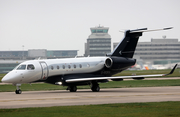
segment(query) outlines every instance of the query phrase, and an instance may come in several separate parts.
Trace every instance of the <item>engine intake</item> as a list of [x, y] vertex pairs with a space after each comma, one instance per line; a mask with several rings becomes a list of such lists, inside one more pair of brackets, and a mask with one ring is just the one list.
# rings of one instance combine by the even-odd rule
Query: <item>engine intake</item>
[[111, 68], [113, 64], [113, 60], [111, 58], [107, 58], [105, 61], [105, 65], [107, 68]]

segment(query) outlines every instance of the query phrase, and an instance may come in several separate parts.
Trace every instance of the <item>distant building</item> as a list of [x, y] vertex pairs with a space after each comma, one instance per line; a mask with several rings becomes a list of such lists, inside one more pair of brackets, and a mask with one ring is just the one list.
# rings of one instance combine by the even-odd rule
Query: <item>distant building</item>
[[22, 59], [23, 57], [27, 57], [28, 55], [28, 51], [0, 51], [0, 59]]
[[6, 59], [19, 60], [24, 59], [26, 60], [33, 59], [41, 57], [42, 58], [48, 58], [46, 59], [51, 58], [71, 58], [77, 56], [77, 51], [79, 50], [54, 50], [38, 49], [31, 49], [27, 51], [0, 51], [0, 59]]
[[57, 58], [55, 57], [64, 58], [72, 58], [76, 56], [77, 56], [77, 54], [78, 50], [48, 50], [46, 54], [47, 58]]
[[77, 51], [79, 50], [54, 50], [38, 49], [30, 49], [32, 50], [24, 51], [0, 51], [0, 73], [6, 73], [10, 71], [16, 66], [25, 61], [39, 58], [45, 59], [44, 58], [50, 59], [57, 58], [72, 58], [76, 56], [77, 56]]
[[108, 33], [109, 28], [108, 27], [104, 27], [100, 26], [98, 27], [90, 28], [91, 32], [91, 35], [88, 37], [87, 42], [86, 44], [85, 42], [85, 52], [84, 56], [105, 56], [106, 54], [111, 52], [111, 37]]
[[[149, 62], [153, 64], [164, 64], [171, 63], [180, 62], [180, 42], [178, 42], [178, 39], [151, 39], [151, 42], [138, 42], [135, 52], [134, 56], [137, 57], [138, 57], [144, 61], [145, 62]], [[115, 48], [118, 43], [113, 43], [113, 48]]]
[[41, 57], [46, 58], [47, 56], [47, 50], [45, 49], [30, 49], [32, 50], [28, 50], [28, 57], [37, 58], [37, 57]]

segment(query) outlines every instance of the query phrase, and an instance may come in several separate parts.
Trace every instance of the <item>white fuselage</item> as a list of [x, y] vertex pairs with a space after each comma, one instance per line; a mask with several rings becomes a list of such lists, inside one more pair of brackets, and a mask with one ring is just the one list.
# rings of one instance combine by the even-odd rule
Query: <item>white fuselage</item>
[[88, 57], [86, 58], [77, 58], [59, 59], [55, 59], [37, 60], [33, 60], [24, 62], [19, 65], [13, 70], [7, 74], [3, 77], [2, 82], [8, 83], [19, 84], [25, 83], [29, 83], [40, 80], [46, 80], [48, 77], [60, 75], [74, 74], [85, 73], [90, 73], [95, 72], [102, 69], [104, 67], [105, 59], [106, 61], [107, 57]]

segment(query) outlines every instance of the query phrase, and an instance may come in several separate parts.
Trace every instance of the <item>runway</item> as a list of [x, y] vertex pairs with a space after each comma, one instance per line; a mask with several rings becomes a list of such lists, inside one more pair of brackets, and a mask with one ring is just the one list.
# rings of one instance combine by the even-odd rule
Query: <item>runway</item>
[[172, 87], [150, 87], [130, 88], [121, 88], [103, 89], [102, 88], [100, 92], [93, 92], [89, 89], [78, 90], [77, 92], [71, 92], [62, 90], [48, 91], [25, 91], [21, 93], [23, 94], [16, 94], [13, 92], [4, 92], [0, 93], [0, 108], [15, 108], [36, 107], [43, 107], [60, 106], [81, 105], [100, 104], [121, 103], [143, 102], [151, 102], [172, 101], [180, 101], [180, 86], [174, 86]]

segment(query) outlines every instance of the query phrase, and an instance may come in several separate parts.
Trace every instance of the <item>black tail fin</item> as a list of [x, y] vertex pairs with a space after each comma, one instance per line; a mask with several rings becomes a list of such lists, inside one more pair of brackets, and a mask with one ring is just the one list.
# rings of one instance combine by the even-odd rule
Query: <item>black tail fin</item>
[[132, 58], [134, 54], [136, 47], [138, 41], [140, 36], [142, 36], [142, 32], [139, 32], [131, 33], [131, 31], [129, 30], [125, 32], [125, 36], [123, 40], [122, 38], [122, 40], [116, 47], [112, 53], [111, 56], [116, 56], [123, 57]]
[[134, 30], [128, 30], [125, 32], [125, 36], [122, 40], [116, 47], [113, 52], [109, 55], [107, 56], [114, 56], [123, 57], [132, 58], [134, 54], [138, 41], [140, 36], [142, 36], [142, 33], [145, 32], [152, 31], [165, 30], [172, 29], [172, 27], [168, 28], [167, 28], [152, 30], [147, 30], [147, 28], [138, 29]]

